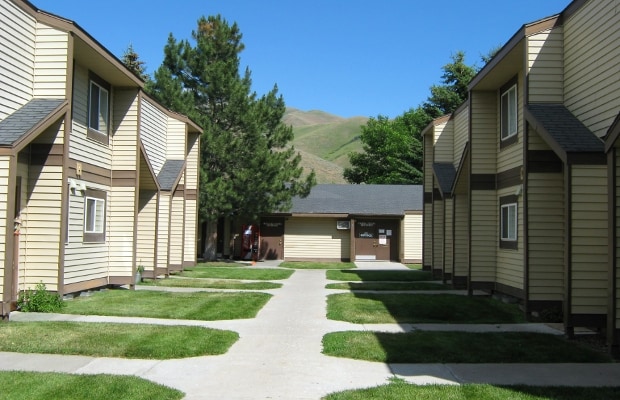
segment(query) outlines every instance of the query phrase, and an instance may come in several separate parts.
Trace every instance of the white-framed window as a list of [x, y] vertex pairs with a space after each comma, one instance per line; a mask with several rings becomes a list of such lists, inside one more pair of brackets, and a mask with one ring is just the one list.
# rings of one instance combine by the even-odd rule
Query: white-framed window
[[510, 138], [516, 135], [518, 131], [518, 124], [517, 117], [518, 113], [517, 100], [517, 86], [516, 83], [501, 93], [501, 139], [502, 141]]
[[84, 219], [83, 242], [105, 242], [105, 226], [106, 194], [105, 192], [91, 189], [87, 189], [84, 199]]
[[89, 98], [89, 128], [98, 132], [106, 135], [108, 134], [109, 116], [109, 91], [94, 81], [90, 81]]
[[500, 235], [499, 248], [518, 250], [518, 204], [516, 195], [511, 195], [500, 198]]

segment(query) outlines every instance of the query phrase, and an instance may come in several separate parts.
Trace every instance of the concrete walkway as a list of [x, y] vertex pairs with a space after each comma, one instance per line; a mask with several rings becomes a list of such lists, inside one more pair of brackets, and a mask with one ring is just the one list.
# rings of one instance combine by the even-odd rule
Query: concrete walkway
[[[403, 332], [419, 329], [424, 330], [528, 331], [556, 334], [562, 333], [542, 324], [494, 325], [442, 325], [438, 324], [362, 325], [326, 320], [326, 296], [338, 291], [324, 289], [326, 284], [325, 271], [311, 270], [299, 270], [283, 282], [283, 288], [267, 291], [275, 295], [254, 319], [223, 321], [188, 321], [51, 314], [13, 313], [10, 319], [14, 321], [53, 320], [100, 322], [117, 322], [194, 325], [237, 331], [241, 337], [225, 355], [161, 361], [8, 353], [0, 353], [0, 370], [53, 371], [90, 374], [101, 373], [135, 375], [178, 389], [186, 393], [186, 399], [318, 399], [332, 392], [382, 385], [395, 375], [415, 384], [451, 384], [470, 383], [599, 386], [620, 386], [620, 364], [387, 364], [335, 358], [322, 355], [322, 337], [329, 332], [348, 330]], [[377, 263], [363, 262], [363, 268], [386, 268]], [[389, 268], [400, 266], [390, 262]]]

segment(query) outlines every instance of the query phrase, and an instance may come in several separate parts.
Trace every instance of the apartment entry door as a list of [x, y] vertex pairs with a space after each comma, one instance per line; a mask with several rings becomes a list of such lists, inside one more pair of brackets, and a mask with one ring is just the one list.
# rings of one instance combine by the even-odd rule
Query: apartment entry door
[[398, 260], [398, 244], [399, 220], [357, 220], [355, 224], [355, 260], [380, 260], [385, 261]]
[[269, 219], [262, 219], [260, 226], [260, 234], [259, 259], [270, 260], [284, 260], [284, 218], [271, 218]]

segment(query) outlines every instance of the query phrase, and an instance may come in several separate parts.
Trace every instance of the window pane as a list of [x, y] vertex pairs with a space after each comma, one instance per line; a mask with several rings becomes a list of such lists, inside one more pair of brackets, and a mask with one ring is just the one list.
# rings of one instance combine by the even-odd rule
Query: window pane
[[100, 199], [97, 199], [96, 202], [95, 219], [94, 224], [94, 228], [96, 233], [102, 233], [103, 231], [104, 219], [104, 201]]
[[513, 204], [508, 207], [508, 234], [507, 238], [512, 239], [512, 240], [516, 239], [516, 208]]
[[86, 198], [85, 211], [85, 225], [84, 230], [89, 233], [94, 232], [95, 222], [95, 199], [91, 198]]
[[508, 96], [508, 135], [512, 135], [517, 133], [517, 105], [516, 92], [516, 88], [509, 89]]
[[89, 127], [96, 130], [99, 130], [99, 104], [100, 100], [99, 87], [95, 84], [91, 82], [90, 87], [90, 97], [89, 102], [90, 100], [89, 117]]
[[108, 129], [107, 127], [108, 123], [108, 92], [104, 89], [100, 89], [99, 106], [99, 131], [103, 133], [107, 133]]

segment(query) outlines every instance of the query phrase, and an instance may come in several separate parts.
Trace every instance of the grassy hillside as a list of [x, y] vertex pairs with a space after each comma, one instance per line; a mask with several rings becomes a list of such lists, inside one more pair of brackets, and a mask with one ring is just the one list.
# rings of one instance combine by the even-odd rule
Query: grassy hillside
[[310, 111], [306, 112], [291, 108], [287, 110], [283, 119], [285, 123], [293, 126], [294, 134], [293, 146], [302, 154], [302, 165], [307, 169], [315, 169], [318, 183], [346, 183], [342, 175], [343, 169], [350, 165], [348, 155], [352, 151], [360, 152], [362, 148], [359, 138], [361, 126], [366, 124], [367, 118], [362, 117], [344, 118], [336, 116], [320, 111]]

